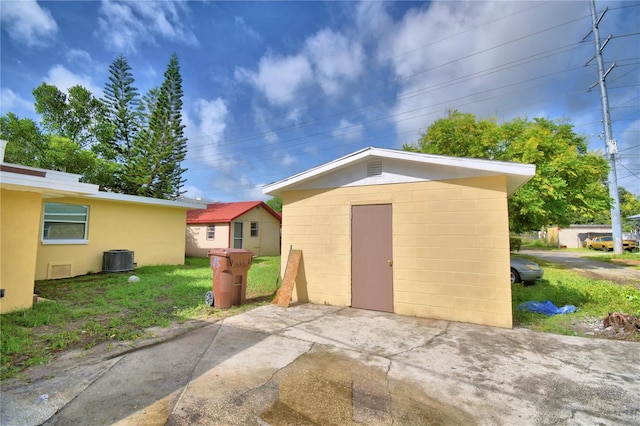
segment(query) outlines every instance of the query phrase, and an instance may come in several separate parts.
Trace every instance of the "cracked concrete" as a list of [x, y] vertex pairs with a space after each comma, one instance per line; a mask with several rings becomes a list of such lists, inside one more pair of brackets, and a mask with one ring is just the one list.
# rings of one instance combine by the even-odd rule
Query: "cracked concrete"
[[[337, 307], [304, 304], [287, 308], [264, 306], [187, 333], [179, 338], [89, 366], [65, 370], [29, 385], [3, 388], [2, 425], [56, 424], [179, 425], [203, 424], [248, 425], [337, 424], [343, 425], [480, 424], [596, 424], [611, 425], [638, 424], [640, 409], [637, 397], [640, 393], [640, 345], [633, 343], [541, 334], [522, 329], [508, 330]], [[51, 397], [47, 403], [38, 402], [38, 395], [47, 391]]]

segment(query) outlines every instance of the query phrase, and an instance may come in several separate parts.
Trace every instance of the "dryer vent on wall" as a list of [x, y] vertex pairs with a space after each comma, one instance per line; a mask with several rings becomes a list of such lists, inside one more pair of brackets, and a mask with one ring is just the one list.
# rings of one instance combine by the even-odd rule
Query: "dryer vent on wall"
[[129, 250], [111, 250], [103, 253], [103, 265], [102, 270], [105, 272], [117, 272], [128, 271], [133, 270], [134, 266], [134, 252]]

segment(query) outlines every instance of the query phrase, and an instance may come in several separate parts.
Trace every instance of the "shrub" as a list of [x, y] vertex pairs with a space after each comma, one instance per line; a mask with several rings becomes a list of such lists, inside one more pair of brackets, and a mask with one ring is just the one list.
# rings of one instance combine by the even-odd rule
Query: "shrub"
[[522, 239], [520, 237], [514, 236], [510, 236], [510, 251], [512, 252], [516, 252], [520, 251], [522, 243]]

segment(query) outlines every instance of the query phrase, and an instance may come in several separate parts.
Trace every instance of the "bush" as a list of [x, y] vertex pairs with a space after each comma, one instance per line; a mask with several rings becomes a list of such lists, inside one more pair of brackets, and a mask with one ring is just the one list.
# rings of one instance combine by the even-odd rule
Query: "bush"
[[516, 252], [520, 251], [522, 243], [522, 239], [520, 237], [514, 236], [510, 236], [510, 251], [512, 252]]

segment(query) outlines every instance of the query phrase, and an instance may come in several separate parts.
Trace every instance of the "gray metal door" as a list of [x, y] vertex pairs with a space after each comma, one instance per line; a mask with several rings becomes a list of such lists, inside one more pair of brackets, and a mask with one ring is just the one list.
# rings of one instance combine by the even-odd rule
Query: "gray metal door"
[[352, 206], [352, 224], [351, 229], [352, 251], [352, 262], [351, 266], [352, 274], [352, 299], [351, 306], [357, 308], [393, 312], [392, 231], [392, 204], [374, 205]]

